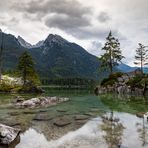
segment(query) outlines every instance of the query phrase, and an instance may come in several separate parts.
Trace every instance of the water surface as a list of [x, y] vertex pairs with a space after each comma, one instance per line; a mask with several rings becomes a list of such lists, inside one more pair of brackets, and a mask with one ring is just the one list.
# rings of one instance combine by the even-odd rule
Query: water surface
[[[65, 90], [56, 89], [54, 90], [46, 88], [46, 92], [44, 95], [50, 96], [69, 97], [71, 101], [45, 108], [27, 109], [18, 109], [14, 107], [11, 103], [18, 94], [13, 95], [3, 94], [0, 95], [0, 121], [5, 124], [23, 129], [19, 140], [13, 145], [10, 147], [23, 148], [76, 148], [74, 147], [83, 148], [109, 148], [107, 147], [113, 148], [118, 146], [116, 145], [121, 145], [121, 147], [137, 148], [144, 147], [148, 147], [148, 123], [146, 119], [136, 117], [136, 113], [141, 112], [148, 112], [148, 98], [129, 96], [120, 96], [113, 94], [108, 94], [99, 96], [95, 96], [92, 91], [88, 90], [73, 90], [63, 89]], [[54, 120], [61, 117], [68, 118], [72, 123], [64, 127], [58, 127], [54, 125]], [[39, 121], [33, 120], [36, 115], [43, 114], [51, 118], [51, 120], [43, 121]], [[75, 121], [75, 115], [85, 115], [89, 116], [88, 120]], [[119, 120], [117, 122], [104, 119], [104, 117], [110, 118], [112, 117]], [[38, 97], [35, 95], [22, 95], [27, 99], [33, 97]]]

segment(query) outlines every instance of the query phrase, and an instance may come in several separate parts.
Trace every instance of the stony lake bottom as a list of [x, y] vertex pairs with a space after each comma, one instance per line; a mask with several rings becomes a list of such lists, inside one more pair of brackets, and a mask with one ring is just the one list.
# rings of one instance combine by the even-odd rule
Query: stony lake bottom
[[[71, 100], [54, 106], [36, 108], [34, 109], [23, 109], [15, 108], [12, 104], [14, 98], [21, 94], [0, 94], [0, 122], [10, 126], [20, 128], [22, 131], [20, 135], [16, 141], [10, 145], [10, 148], [77, 148], [116, 148], [119, 146], [125, 148], [148, 148], [148, 124], [147, 119], [137, 117], [136, 114], [142, 112], [148, 112], [148, 98], [131, 96], [120, 96], [116, 94], [106, 94], [98, 96], [94, 95], [93, 91], [89, 90], [67, 89], [50, 89], [46, 88], [46, 93], [42, 96], [52, 96], [67, 97]], [[56, 120], [61, 119], [67, 121], [67, 125], [60, 127], [54, 124]], [[22, 97], [26, 98], [38, 97], [35, 95], [22, 95]], [[112, 117], [116, 120], [107, 120]]]

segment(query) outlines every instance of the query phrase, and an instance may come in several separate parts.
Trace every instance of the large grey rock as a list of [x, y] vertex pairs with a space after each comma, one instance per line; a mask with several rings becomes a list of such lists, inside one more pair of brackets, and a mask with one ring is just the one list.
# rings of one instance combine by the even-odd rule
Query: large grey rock
[[10, 127], [2, 124], [0, 124], [0, 145], [9, 145], [15, 140], [18, 135], [19, 135], [20, 131], [19, 129]]

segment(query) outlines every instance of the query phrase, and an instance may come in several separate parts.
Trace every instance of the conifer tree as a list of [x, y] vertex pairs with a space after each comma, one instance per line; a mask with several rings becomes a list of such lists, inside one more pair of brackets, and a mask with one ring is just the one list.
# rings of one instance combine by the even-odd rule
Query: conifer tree
[[143, 73], [143, 67], [146, 65], [148, 65], [148, 57], [147, 53], [148, 49], [147, 51], [146, 48], [148, 46], [145, 46], [140, 43], [139, 42], [139, 46], [136, 51], [135, 60], [137, 60], [133, 63], [136, 65], [140, 65], [142, 75]]
[[101, 63], [101, 68], [103, 68], [107, 70], [109, 69], [111, 75], [113, 72], [113, 68], [119, 65], [119, 61], [120, 63], [121, 61], [124, 57], [123, 55], [122, 57], [122, 53], [120, 48], [120, 44], [118, 40], [117, 38], [116, 40], [116, 38], [112, 36], [112, 32], [110, 30], [109, 34], [106, 39], [106, 42], [103, 48], [101, 49], [106, 52], [102, 55], [101, 55], [100, 59]]
[[18, 65], [18, 69], [21, 73], [23, 81], [23, 85], [25, 85], [28, 79], [35, 77], [33, 76], [36, 75], [34, 66], [34, 62], [30, 54], [26, 51], [20, 56]]

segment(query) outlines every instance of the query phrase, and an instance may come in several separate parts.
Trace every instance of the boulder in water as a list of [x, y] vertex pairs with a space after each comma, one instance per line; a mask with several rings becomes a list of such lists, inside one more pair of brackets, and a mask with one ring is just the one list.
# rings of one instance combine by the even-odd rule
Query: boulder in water
[[0, 124], [0, 145], [7, 145], [7, 146], [11, 144], [17, 137], [19, 135], [20, 131], [19, 129], [10, 127], [2, 124]]

